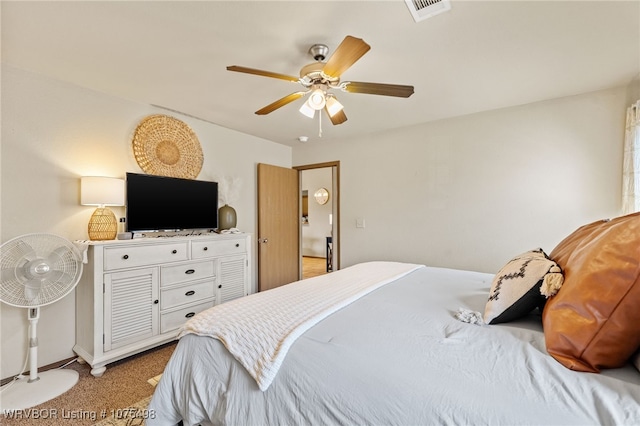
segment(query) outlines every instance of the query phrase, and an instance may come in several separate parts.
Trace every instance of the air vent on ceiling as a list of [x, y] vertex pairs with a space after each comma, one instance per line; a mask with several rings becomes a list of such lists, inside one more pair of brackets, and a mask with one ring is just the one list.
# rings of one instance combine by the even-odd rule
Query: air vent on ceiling
[[450, 0], [405, 0], [406, 3], [415, 21], [418, 22], [451, 9]]

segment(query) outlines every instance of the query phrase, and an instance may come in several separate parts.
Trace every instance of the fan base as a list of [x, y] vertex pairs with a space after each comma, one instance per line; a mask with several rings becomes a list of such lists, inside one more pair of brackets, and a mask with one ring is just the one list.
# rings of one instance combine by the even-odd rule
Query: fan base
[[56, 369], [43, 372], [38, 374], [39, 380], [29, 383], [29, 376], [21, 378], [2, 387], [0, 398], [0, 412], [21, 410], [35, 406], [50, 400], [62, 394], [72, 388], [79, 381], [79, 373], [73, 370]]

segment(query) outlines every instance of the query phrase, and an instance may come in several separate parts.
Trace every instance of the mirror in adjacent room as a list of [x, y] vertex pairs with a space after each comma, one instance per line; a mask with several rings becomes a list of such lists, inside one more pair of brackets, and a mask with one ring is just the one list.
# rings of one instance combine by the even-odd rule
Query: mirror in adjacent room
[[323, 205], [327, 203], [329, 199], [329, 193], [327, 189], [325, 188], [319, 188], [314, 194], [315, 199], [318, 204]]

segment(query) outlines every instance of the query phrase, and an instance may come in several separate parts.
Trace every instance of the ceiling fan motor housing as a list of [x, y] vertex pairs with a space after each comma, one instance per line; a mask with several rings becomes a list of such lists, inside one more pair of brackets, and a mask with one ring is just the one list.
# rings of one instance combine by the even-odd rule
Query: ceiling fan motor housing
[[339, 83], [340, 79], [339, 77], [333, 77], [325, 75], [322, 71], [325, 65], [325, 62], [316, 62], [303, 66], [300, 72], [300, 77], [302, 81], [303, 85], [309, 87], [314, 84], [326, 84], [331, 87], [335, 87]]

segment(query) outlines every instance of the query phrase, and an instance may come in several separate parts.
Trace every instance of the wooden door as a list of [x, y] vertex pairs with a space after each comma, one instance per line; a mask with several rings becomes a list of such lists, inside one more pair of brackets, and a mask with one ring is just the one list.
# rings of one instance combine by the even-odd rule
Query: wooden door
[[299, 280], [299, 266], [300, 262], [299, 243], [299, 195], [298, 171], [292, 169], [263, 164], [258, 164], [258, 281], [258, 291], [263, 291]]

